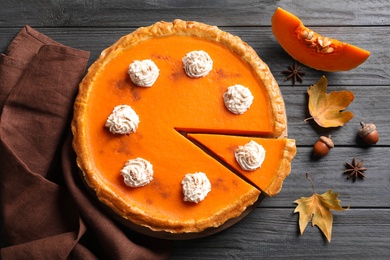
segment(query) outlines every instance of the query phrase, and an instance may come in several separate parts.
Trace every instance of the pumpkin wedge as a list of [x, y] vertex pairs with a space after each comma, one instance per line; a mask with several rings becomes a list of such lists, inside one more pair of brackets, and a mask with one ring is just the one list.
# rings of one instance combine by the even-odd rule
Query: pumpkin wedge
[[309, 67], [319, 70], [332, 72], [335, 71], [344, 71], [353, 69], [363, 63], [369, 56], [370, 52], [353, 45], [331, 38], [323, 36], [304, 26], [300, 19], [298, 17], [283, 9], [278, 7], [272, 17], [272, 27], [273, 33], [276, 38], [285, 51], [296, 60]]

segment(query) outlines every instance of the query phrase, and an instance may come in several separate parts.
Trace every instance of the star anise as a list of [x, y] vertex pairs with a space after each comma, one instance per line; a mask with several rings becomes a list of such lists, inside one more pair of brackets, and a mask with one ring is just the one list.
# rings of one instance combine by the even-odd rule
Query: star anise
[[367, 170], [367, 168], [362, 167], [363, 163], [363, 160], [362, 160], [358, 163], [357, 164], [355, 157], [352, 162], [352, 164], [346, 162], [346, 167], [349, 169], [347, 169], [343, 172], [348, 174], [347, 179], [353, 178], [353, 182], [354, 181], [359, 177], [364, 178], [366, 177], [363, 172]]
[[293, 85], [294, 87], [297, 80], [298, 81], [299, 81], [301, 84], [303, 80], [302, 78], [305, 74], [305, 72], [301, 71], [299, 71], [301, 67], [301, 65], [298, 65], [297, 61], [294, 61], [294, 64], [291, 66], [287, 66], [288, 70], [284, 71], [281, 72], [286, 75], [287, 75], [285, 80], [288, 81], [286, 80], [292, 79]]

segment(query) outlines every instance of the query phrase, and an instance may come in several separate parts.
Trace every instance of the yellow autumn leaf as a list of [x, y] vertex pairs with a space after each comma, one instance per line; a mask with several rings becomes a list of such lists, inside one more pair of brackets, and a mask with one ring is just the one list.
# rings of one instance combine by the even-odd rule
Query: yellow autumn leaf
[[354, 100], [354, 96], [353, 92], [345, 90], [341, 91], [335, 91], [328, 93], [326, 93], [328, 82], [325, 76], [322, 76], [320, 80], [315, 84], [309, 88], [308, 92], [309, 96], [309, 101], [308, 106], [311, 117], [305, 120], [314, 119], [320, 126], [325, 127], [335, 127], [342, 126], [346, 123], [353, 118], [353, 113], [349, 111], [342, 111]]
[[333, 193], [332, 190], [328, 190], [328, 191], [320, 195], [315, 193], [310, 197], [301, 197], [293, 202], [299, 205], [295, 208], [294, 213], [299, 213], [299, 224], [301, 236], [310, 220], [312, 220], [312, 226], [317, 225], [326, 237], [329, 242], [331, 241], [333, 219], [333, 215], [330, 210], [334, 210], [341, 211], [346, 210], [340, 206], [340, 200], [337, 199], [338, 193]]

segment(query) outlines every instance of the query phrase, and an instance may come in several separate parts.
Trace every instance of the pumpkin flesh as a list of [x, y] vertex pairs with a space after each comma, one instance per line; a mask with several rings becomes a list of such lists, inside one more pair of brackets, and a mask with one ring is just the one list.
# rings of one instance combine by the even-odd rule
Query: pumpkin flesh
[[296, 60], [309, 67], [319, 70], [332, 72], [335, 71], [345, 71], [355, 68], [364, 62], [369, 57], [370, 52], [353, 45], [334, 39], [327, 37], [325, 37], [315, 32], [304, 26], [300, 19], [296, 16], [278, 7], [272, 18], [272, 29], [275, 37], [286, 52]]

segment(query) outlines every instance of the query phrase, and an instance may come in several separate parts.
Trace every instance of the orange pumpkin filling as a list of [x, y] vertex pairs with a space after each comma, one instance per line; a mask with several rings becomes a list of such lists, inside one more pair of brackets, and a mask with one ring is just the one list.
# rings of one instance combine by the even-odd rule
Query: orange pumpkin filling
[[[258, 199], [260, 191], [237, 175], [188, 139], [185, 133], [196, 133], [242, 135], [254, 135], [267, 137], [284, 135], [286, 127], [284, 105], [277, 85], [267, 67], [247, 45], [214, 27], [196, 23], [177, 20], [173, 23], [157, 23], [154, 27], [140, 28], [139, 39], [137, 30], [130, 38], [124, 38], [103, 52], [101, 57], [91, 68], [80, 86], [80, 93], [75, 104], [75, 116], [72, 127], [75, 138], [74, 146], [78, 156], [78, 163], [83, 172], [86, 182], [96, 193], [97, 197], [119, 215], [135, 224], [155, 230], [175, 233], [188, 232], [199, 232], [209, 227], [218, 227], [228, 220], [238, 216]], [[113, 108], [119, 105], [129, 105], [138, 114], [140, 122], [135, 132], [127, 135], [113, 134], [105, 127], [105, 123]], [[132, 188], [125, 185], [120, 172], [127, 160], [140, 157], [152, 163], [154, 173], [153, 180], [146, 186]], [[203, 201], [196, 203], [184, 202], [181, 182], [186, 173], [204, 172], [211, 183], [211, 190]], [[135, 60], [151, 59], [159, 68], [159, 76], [151, 88], [138, 87], [131, 81], [127, 72], [129, 65]], [[252, 105], [244, 114], [236, 115], [232, 113], [225, 107], [223, 96], [228, 87], [237, 84], [249, 88], [254, 98]], [[191, 78], [184, 72], [182, 59], [189, 51], [202, 50], [208, 53], [213, 61], [213, 68], [205, 77]], [[275, 163], [283, 158], [283, 145], [277, 148]], [[193, 36], [200, 34], [205, 38]], [[270, 138], [269, 143], [277, 140]], [[178, 33], [170, 32], [178, 29]]]
[[[180, 221], [184, 221], [190, 216], [195, 219], [206, 218], [212, 212], [218, 212], [220, 207], [224, 207], [237, 197], [250, 191], [251, 187], [211, 158], [206, 157], [203, 151], [184, 138], [177, 130], [205, 132], [254, 134], [271, 134], [270, 112], [264, 88], [248, 66], [243, 60], [224, 46], [193, 37], [169, 36], [146, 41], [139, 44], [134, 48], [124, 51], [105, 67], [105, 73], [97, 76], [90, 99], [86, 117], [91, 153], [101, 178], [126, 201], [141, 207], [147, 212]], [[141, 118], [137, 132], [129, 135], [113, 135], [103, 125], [114, 107], [121, 104], [129, 104]], [[198, 171], [205, 172], [212, 184], [212, 190], [203, 202], [201, 207], [184, 202], [180, 183], [184, 175]], [[126, 161], [136, 157], [141, 157], [151, 162], [154, 170], [154, 180], [147, 186], [140, 188], [128, 188], [119, 173]], [[222, 96], [228, 86], [239, 83], [249, 87], [256, 100], [248, 111], [242, 115], [232, 115], [225, 107]], [[157, 80], [151, 88], [136, 87], [130, 80], [126, 70], [132, 60], [152, 59], [161, 71]], [[194, 79], [187, 76], [183, 69], [182, 58], [191, 50], [204, 50], [213, 58], [213, 70], [204, 78]]]
[[[291, 161], [295, 154], [295, 140], [289, 139], [269, 139], [254, 137], [246, 137], [222, 135], [194, 134], [189, 134], [188, 137], [203, 145], [210, 151], [224, 162], [228, 164], [231, 168], [257, 187], [271, 196], [279, 192], [282, 186], [282, 181], [290, 171], [290, 169], [285, 167], [289, 167], [290, 163], [284, 165], [283, 160]], [[240, 166], [235, 157], [235, 151], [239, 146], [243, 146], [251, 141], [254, 141], [262, 146], [265, 150], [265, 159], [261, 166], [255, 170], [251, 171], [245, 170]]]

